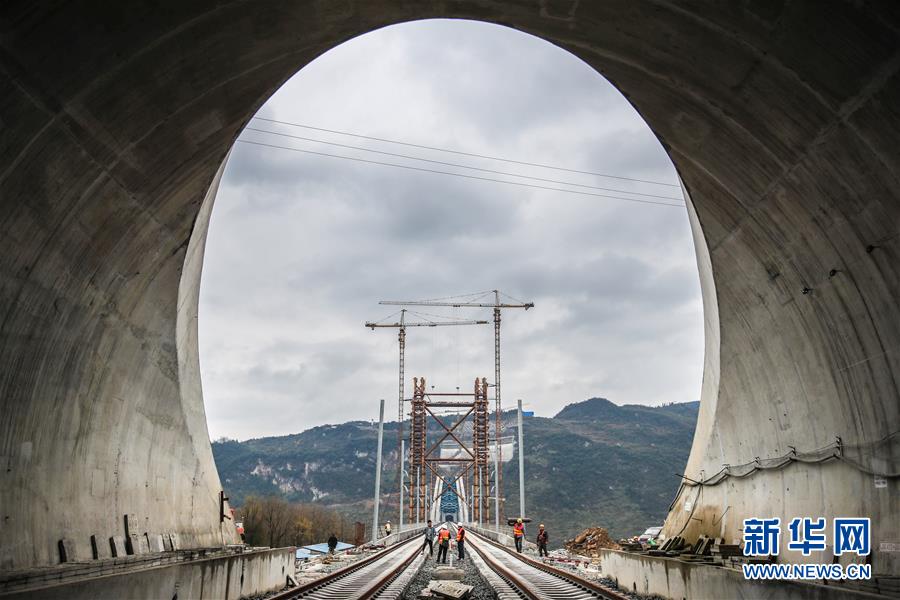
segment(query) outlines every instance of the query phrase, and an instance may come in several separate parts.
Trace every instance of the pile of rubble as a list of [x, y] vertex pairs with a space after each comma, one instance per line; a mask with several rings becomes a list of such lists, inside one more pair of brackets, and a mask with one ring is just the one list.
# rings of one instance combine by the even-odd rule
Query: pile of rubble
[[348, 566], [360, 559], [372, 555], [376, 550], [361, 549], [350, 552], [339, 552], [332, 555], [326, 554], [312, 557], [302, 562], [297, 561], [295, 569], [295, 580], [299, 586], [321, 578], [337, 570]]
[[609, 535], [607, 529], [600, 527], [594, 527], [583, 530], [575, 539], [565, 541], [565, 549], [569, 552], [586, 556], [597, 556], [597, 551], [601, 549], [613, 549], [617, 550], [621, 548]]

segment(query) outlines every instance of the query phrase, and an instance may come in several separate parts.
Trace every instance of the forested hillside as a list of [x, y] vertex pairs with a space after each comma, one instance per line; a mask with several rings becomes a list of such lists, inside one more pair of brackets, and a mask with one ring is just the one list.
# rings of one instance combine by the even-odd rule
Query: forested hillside
[[[632, 405], [618, 406], [600, 397], [569, 405], [552, 418], [530, 417], [525, 422], [526, 513], [531, 517], [546, 524], [556, 543], [589, 525], [607, 526], [614, 537], [630, 535], [662, 521], [678, 484], [676, 473], [681, 473], [687, 459], [699, 406], [697, 402], [656, 407]], [[278, 495], [295, 502], [316, 502], [339, 509], [353, 519], [370, 520], [378, 424], [356, 421], [318, 427], [297, 434], [243, 441], [221, 440], [213, 443], [216, 463], [226, 491], [237, 506], [249, 495]], [[397, 423], [386, 423], [382, 488], [385, 492], [382, 514], [396, 522]], [[508, 516], [518, 512], [518, 469], [516, 456], [504, 466], [504, 486]], [[515, 434], [514, 426], [504, 433]], [[506, 418], [507, 423], [514, 424], [516, 419]]]

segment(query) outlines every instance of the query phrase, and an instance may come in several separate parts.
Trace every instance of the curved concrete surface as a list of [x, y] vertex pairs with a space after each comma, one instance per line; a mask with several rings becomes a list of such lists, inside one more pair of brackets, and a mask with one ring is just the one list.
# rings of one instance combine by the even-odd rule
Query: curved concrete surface
[[846, 460], [788, 466], [681, 492], [667, 523], [670, 533], [738, 536], [742, 517], [756, 515], [873, 516], [876, 572], [899, 573], [897, 553], [880, 551], [880, 541], [899, 541], [898, 444], [900, 359], [899, 258], [900, 16], [892, 2], [671, 2], [667, 0], [390, 1], [381, 0], [41, 2], [14, 0], [0, 6], [0, 431], [0, 508], [4, 524], [0, 564], [5, 569], [57, 563], [59, 539], [67, 539], [76, 555], [89, 556], [89, 539], [121, 534], [124, 514], [143, 531], [180, 533], [183, 546], [221, 544], [225, 535], [217, 517], [219, 484], [208, 445], [199, 385], [193, 313], [209, 204], [202, 201], [240, 128], [282, 82], [319, 54], [353, 36], [393, 23], [427, 17], [460, 17], [495, 22], [533, 33], [576, 54], [620, 87], [664, 143], [692, 197], [707, 315], [708, 352], [700, 421], [686, 474], [696, 480], [731, 465], [824, 447], [839, 436], [865, 470], [891, 474], [884, 489]]

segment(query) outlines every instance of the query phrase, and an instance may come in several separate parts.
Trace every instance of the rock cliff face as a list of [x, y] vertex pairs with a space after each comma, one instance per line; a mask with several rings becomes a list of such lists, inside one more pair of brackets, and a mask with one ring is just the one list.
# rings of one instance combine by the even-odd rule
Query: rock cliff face
[[[527, 515], [546, 524], [556, 544], [591, 525], [607, 526], [614, 537], [638, 533], [650, 525], [661, 525], [679, 482], [673, 474], [680, 473], [686, 463], [698, 410], [697, 402], [658, 407], [618, 406], [605, 399], [595, 398], [567, 406], [553, 418], [529, 417], [525, 423]], [[279, 495], [293, 501], [318, 502], [341, 509], [352, 517], [367, 519], [373, 489], [377, 428], [370, 423], [358, 421], [317, 427], [295, 435], [255, 439], [242, 442], [221, 439], [212, 445], [222, 484], [234, 503], [240, 504], [247, 495]], [[386, 491], [386, 518], [396, 519], [396, 449], [389, 449], [396, 437], [396, 422], [385, 425], [385, 450], [382, 489]], [[518, 482], [517, 459], [504, 464], [504, 485], [508, 516], [518, 510]], [[514, 413], [509, 413], [507, 434], [514, 434]]]

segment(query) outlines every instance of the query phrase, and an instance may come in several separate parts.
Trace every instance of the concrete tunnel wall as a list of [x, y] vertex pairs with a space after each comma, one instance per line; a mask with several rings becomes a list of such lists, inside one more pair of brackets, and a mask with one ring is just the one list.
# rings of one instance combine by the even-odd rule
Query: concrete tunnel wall
[[[13, 0], [0, 6], [0, 463], [0, 510], [5, 532], [0, 545], [0, 569], [55, 564], [58, 539], [71, 539], [81, 555], [91, 538], [121, 534], [123, 515], [133, 515], [147, 532], [178, 532], [184, 545], [216, 545], [225, 541], [216, 498], [220, 485], [208, 444], [190, 316], [199, 279], [202, 242], [211, 204], [202, 202], [237, 133], [280, 84], [315, 57], [351, 37], [389, 24], [429, 17], [471, 18], [516, 27], [569, 50], [612, 81], [637, 108], [666, 147], [691, 197], [706, 312], [707, 348], [701, 414], [686, 474], [700, 480], [729, 465], [823, 447], [839, 436], [858, 463], [797, 464], [680, 493], [666, 523], [669, 534], [740, 536], [741, 519], [750, 516], [873, 516], [875, 572], [900, 573], [897, 553], [879, 549], [880, 542], [900, 541], [898, 498], [900, 339], [899, 262], [900, 16], [892, 2], [670, 2], [666, 0], [373, 1], [222, 1], [32, 2]], [[888, 475], [886, 488], [874, 487], [873, 473]]]

